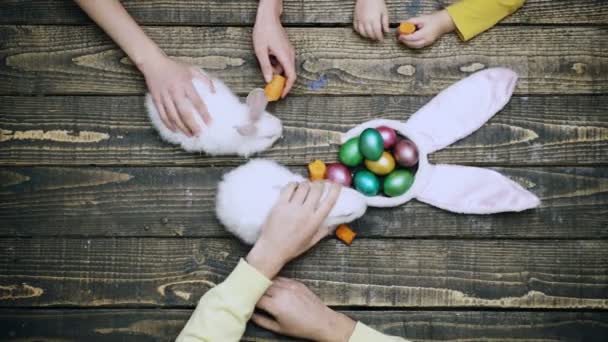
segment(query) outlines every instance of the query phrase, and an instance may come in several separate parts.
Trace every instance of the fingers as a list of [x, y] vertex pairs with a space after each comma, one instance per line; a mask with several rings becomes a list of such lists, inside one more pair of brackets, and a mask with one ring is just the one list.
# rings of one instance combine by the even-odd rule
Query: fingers
[[308, 182], [304, 182], [299, 184], [292, 198], [291, 203], [298, 204], [303, 204], [305, 201], [307, 197], [310, 190], [310, 183]]
[[327, 196], [321, 203], [316, 213], [315, 214], [320, 221], [323, 221], [328, 215], [331, 210], [334, 206], [340, 194], [341, 190], [341, 186], [335, 183], [331, 183], [329, 192]]
[[175, 126], [167, 116], [166, 109], [165, 111], [164, 105], [160, 97], [158, 96], [154, 96], [153, 99], [155, 105], [159, 114], [161, 120], [165, 126], [173, 132], [177, 131]]
[[306, 208], [315, 211], [323, 194], [325, 186], [325, 182], [312, 182], [310, 190], [308, 196], [304, 204]]
[[208, 112], [208, 110], [205, 104], [198, 93], [196, 91], [193, 86], [189, 86], [186, 90], [186, 94], [188, 98], [192, 103], [197, 112], [201, 117], [205, 123], [205, 124], [209, 125], [211, 122], [211, 118]]
[[384, 37], [383, 34], [382, 24], [381, 20], [379, 20], [377, 21], [372, 23], [372, 28], [374, 33], [374, 37], [379, 41], [382, 41]]
[[281, 98], [284, 98], [289, 92], [293, 86], [295, 82], [296, 78], [295, 65], [295, 54], [291, 53], [282, 53], [275, 55], [281, 67], [284, 71], [284, 75], [286, 78], [286, 83], [282, 93]]
[[415, 40], [407, 39], [407, 36], [399, 36], [399, 41], [405, 45], [411, 48], [415, 48], [417, 49], [422, 48], [430, 44], [429, 43], [425, 38], [418, 39], [420, 40]]
[[271, 331], [277, 333], [281, 333], [281, 331], [279, 323], [272, 319], [264, 315], [254, 313], [251, 318], [254, 323], [263, 328]]
[[270, 296], [263, 295], [258, 302], [257, 301], [256, 307], [265, 311], [271, 314], [273, 314], [275, 307], [274, 302]]
[[209, 87], [212, 93], [215, 93], [216, 91], [215, 86], [212, 79], [204, 72], [200, 69], [199, 68], [195, 68], [195, 77], [201, 80], [206, 83]]
[[163, 103], [165, 108], [167, 112], [167, 116], [178, 129], [182, 132], [188, 136], [191, 136], [192, 134], [187, 128], [182, 121], [179, 115], [172, 97], [168, 92], [163, 95]]
[[269, 83], [272, 79], [272, 66], [270, 62], [269, 56], [269, 52], [266, 47], [255, 51], [258, 60], [266, 83]]
[[389, 33], [390, 31], [389, 22], [389, 18], [387, 13], [383, 13], [381, 14], [382, 28], [384, 33]]
[[279, 203], [286, 203], [290, 202], [297, 187], [297, 183], [289, 183], [288, 185], [283, 188], [280, 194], [279, 199]]
[[186, 101], [185, 96], [175, 101], [181, 119], [191, 133], [195, 136], [199, 135], [201, 130], [199, 126], [195, 120], [190, 106]]

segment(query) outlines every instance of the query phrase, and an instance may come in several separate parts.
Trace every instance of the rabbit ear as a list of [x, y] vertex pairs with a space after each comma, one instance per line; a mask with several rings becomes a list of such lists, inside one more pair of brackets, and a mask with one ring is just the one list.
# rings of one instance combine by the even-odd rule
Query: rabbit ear
[[[494, 68], [478, 72], [456, 83], [444, 90], [418, 111], [405, 123], [407, 130], [415, 133], [417, 137], [424, 139], [425, 148], [429, 154], [445, 147], [477, 130], [498, 111], [503, 108], [510, 98], [516, 85], [517, 75], [514, 71], [504, 68]], [[420, 141], [416, 143], [424, 143]]]
[[429, 179], [426, 187], [416, 195], [418, 200], [446, 210], [458, 213], [475, 214], [487, 214], [512, 211], [518, 212], [538, 206], [540, 202], [536, 196], [523, 188], [518, 184], [497, 172], [488, 169], [453, 165], [429, 165]]
[[249, 109], [249, 113], [251, 121], [254, 122], [259, 119], [266, 108], [268, 101], [264, 90], [260, 88], [256, 88], [251, 91], [248, 96], [246, 102]]

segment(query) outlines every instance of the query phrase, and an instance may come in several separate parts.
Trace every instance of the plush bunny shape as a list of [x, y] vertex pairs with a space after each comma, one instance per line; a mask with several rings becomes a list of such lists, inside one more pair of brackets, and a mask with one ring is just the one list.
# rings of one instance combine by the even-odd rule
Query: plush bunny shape
[[221, 81], [217, 79], [212, 79], [216, 93], [212, 93], [208, 85], [196, 79], [192, 81], [197, 92], [206, 105], [212, 120], [208, 127], [191, 104], [191, 106], [195, 121], [202, 127], [202, 133], [197, 137], [189, 137], [179, 131], [173, 132], [164, 125], [150, 95], [146, 95], [146, 105], [151, 122], [158, 131], [163, 139], [171, 143], [179, 145], [188, 152], [198, 152], [203, 151], [212, 155], [236, 154], [247, 157], [252, 154], [268, 149], [282, 134], [282, 126], [280, 120], [265, 110], [267, 103], [266, 95], [262, 89], [255, 89], [250, 92], [245, 104]]
[[367, 205], [375, 207], [393, 207], [404, 203], [413, 198], [437, 207], [458, 213], [485, 214], [509, 211], [521, 211], [538, 206], [540, 202], [537, 197], [506, 177], [494, 171], [482, 168], [453, 165], [434, 165], [429, 163], [426, 155], [441, 149], [474, 132], [506, 105], [514, 90], [517, 80], [517, 73], [505, 68], [493, 68], [478, 72], [458, 82], [444, 90], [418, 111], [406, 122], [391, 120], [371, 120], [352, 129], [342, 136], [342, 142], [359, 135], [366, 128], [382, 126], [389, 126], [415, 143], [419, 153], [419, 163], [414, 182], [408, 191], [403, 195], [391, 198], [381, 196], [367, 197]]
[[[216, 202], [216, 213], [218, 218], [227, 229], [246, 243], [253, 244], [258, 238], [262, 225], [278, 199], [281, 189], [291, 182], [303, 182], [305, 178], [272, 161], [257, 159], [239, 167], [224, 175], [222, 180], [219, 184]], [[329, 227], [333, 227], [341, 223], [350, 222], [362, 216], [365, 212], [367, 207], [365, 199], [361, 194], [351, 188], [342, 188], [336, 204], [323, 224]], [[327, 196], [327, 187], [323, 197]]]

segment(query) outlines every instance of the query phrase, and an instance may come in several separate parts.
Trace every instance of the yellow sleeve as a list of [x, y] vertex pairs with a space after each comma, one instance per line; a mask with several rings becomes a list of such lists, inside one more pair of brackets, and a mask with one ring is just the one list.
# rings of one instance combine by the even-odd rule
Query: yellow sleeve
[[175, 342], [186, 342], [197, 341], [214, 342], [218, 341], [222, 342], [239, 341], [245, 331], [246, 325], [252, 314], [256, 304], [271, 284], [271, 281], [242, 259], [226, 280], [206, 293], [200, 300], [195, 310], [186, 325], [177, 338]]
[[456, 30], [459, 36], [463, 41], [467, 41], [490, 28], [496, 24], [501, 20], [516, 11], [524, 4], [525, 0], [462, 0], [446, 8], [456, 26]]
[[386, 335], [379, 332], [371, 328], [360, 322], [357, 322], [354, 330], [348, 342], [367, 342], [371, 341], [378, 342], [406, 342], [408, 341], [400, 337]]

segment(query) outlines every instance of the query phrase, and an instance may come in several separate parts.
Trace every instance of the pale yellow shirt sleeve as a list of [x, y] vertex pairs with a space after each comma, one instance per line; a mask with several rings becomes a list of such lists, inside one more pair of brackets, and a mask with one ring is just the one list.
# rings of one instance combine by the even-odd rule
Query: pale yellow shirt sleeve
[[241, 259], [236, 267], [226, 280], [206, 293], [200, 300], [195, 310], [184, 328], [175, 341], [180, 342], [202, 341], [207, 342], [222, 342], [239, 341], [244, 333], [246, 325], [252, 314], [256, 304], [271, 284], [271, 281], [244, 260]]
[[360, 322], [357, 322], [355, 329], [348, 342], [368, 342], [372, 341], [377, 342], [406, 342], [408, 341], [400, 337], [386, 335], [379, 332], [371, 328]]
[[446, 8], [455, 24], [457, 33], [462, 40], [466, 41], [485, 31], [495, 25], [501, 20], [519, 9], [524, 4], [525, 0], [462, 0]]

